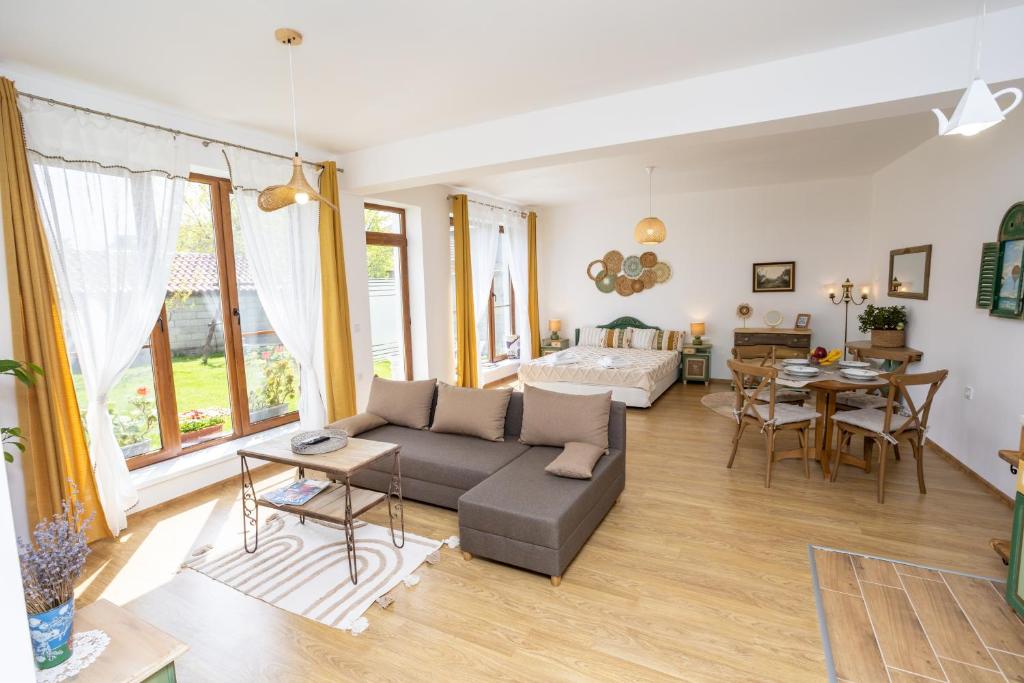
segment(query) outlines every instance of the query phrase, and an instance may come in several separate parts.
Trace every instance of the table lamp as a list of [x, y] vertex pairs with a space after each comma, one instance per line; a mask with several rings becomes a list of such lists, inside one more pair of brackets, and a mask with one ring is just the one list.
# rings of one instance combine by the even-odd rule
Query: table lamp
[[703, 344], [702, 337], [706, 332], [706, 326], [704, 322], [691, 322], [690, 327], [691, 334], [693, 337], [693, 345], [698, 346]]
[[550, 338], [553, 341], [557, 341], [559, 338], [558, 332], [560, 331], [561, 327], [561, 319], [550, 319], [549, 322], [549, 329], [551, 333]]

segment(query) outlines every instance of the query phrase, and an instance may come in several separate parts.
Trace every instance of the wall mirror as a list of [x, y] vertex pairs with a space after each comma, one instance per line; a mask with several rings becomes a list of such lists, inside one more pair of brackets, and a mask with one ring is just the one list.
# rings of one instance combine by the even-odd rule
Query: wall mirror
[[893, 250], [890, 253], [888, 284], [888, 293], [890, 297], [917, 299], [928, 299], [932, 244]]

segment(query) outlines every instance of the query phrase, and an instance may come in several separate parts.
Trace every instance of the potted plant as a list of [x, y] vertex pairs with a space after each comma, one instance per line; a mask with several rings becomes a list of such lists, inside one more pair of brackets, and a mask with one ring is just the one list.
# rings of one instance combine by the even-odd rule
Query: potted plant
[[[14, 377], [20, 382], [28, 386], [34, 386], [38, 376], [43, 374], [42, 369], [37, 365], [9, 359], [0, 359], [0, 375], [9, 375]], [[24, 453], [25, 448], [22, 430], [18, 427], [0, 427], [0, 441], [3, 447], [5, 462], [14, 462], [14, 453]]]
[[73, 507], [65, 499], [62, 512], [36, 524], [31, 543], [18, 539], [19, 555], [26, 606], [35, 662], [39, 669], [51, 668], [67, 660], [71, 653], [71, 637], [74, 612], [74, 588], [89, 552], [85, 532], [93, 516], [84, 519], [84, 508], [77, 500], [77, 489], [72, 485]]
[[906, 306], [897, 306], [879, 307], [869, 304], [858, 317], [860, 332], [865, 333], [870, 332], [872, 346], [893, 348], [905, 346], [905, 329], [907, 321]]
[[251, 363], [260, 365], [256, 370], [263, 378], [263, 383], [258, 390], [250, 391], [248, 395], [251, 422], [257, 422], [285, 414], [288, 410], [287, 402], [296, 395], [296, 385], [293, 362], [281, 344], [271, 349], [266, 349], [250, 357]]
[[182, 438], [182, 445], [187, 446], [204, 440], [222, 431], [226, 419], [218, 410], [205, 410], [195, 409], [179, 414], [179, 427]]
[[141, 386], [136, 389], [136, 395], [130, 402], [133, 407], [132, 411], [126, 414], [115, 414], [111, 408], [110, 413], [115, 436], [125, 458], [129, 458], [146, 453], [153, 448], [147, 436], [157, 421], [154, 402], [148, 398], [149, 389], [145, 386]]

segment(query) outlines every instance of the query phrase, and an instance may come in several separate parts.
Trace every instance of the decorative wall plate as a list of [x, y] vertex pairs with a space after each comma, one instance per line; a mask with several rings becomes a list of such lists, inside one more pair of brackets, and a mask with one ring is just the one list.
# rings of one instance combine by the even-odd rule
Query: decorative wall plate
[[640, 255], [640, 261], [643, 267], [650, 268], [654, 266], [657, 262], [657, 257], [655, 253], [651, 251], [647, 251]]
[[672, 272], [670, 266], [664, 262], [657, 262], [652, 269], [656, 278], [656, 282], [660, 284], [666, 282], [671, 278]]
[[643, 267], [639, 257], [635, 255], [632, 255], [625, 258], [622, 268], [623, 272], [628, 276], [632, 278], [638, 277], [643, 270]]
[[639, 279], [632, 279], [630, 282], [633, 292], [636, 293], [642, 292], [645, 288], [643, 281]]
[[764, 314], [763, 320], [766, 325], [767, 326], [772, 328], [777, 327], [783, 322], [783, 317], [782, 313], [776, 310], [770, 310]]
[[617, 274], [622, 270], [623, 260], [623, 255], [618, 250], [613, 250], [608, 252], [604, 255], [603, 260], [608, 271], [613, 274]]
[[[589, 262], [587, 269], [587, 274], [589, 278], [596, 282], [603, 278], [607, 273], [608, 269], [606, 263], [600, 259]], [[595, 274], [593, 269], [595, 265], [599, 265], [599, 269]]]
[[652, 288], [656, 283], [656, 274], [649, 268], [644, 270], [641, 274], [638, 279], [643, 283], [645, 288], [648, 289]]
[[618, 294], [625, 296], [629, 296], [633, 294], [633, 290], [631, 284], [632, 280], [624, 275], [619, 275], [616, 280], [615, 287]]
[[610, 293], [616, 290], [616, 275], [612, 274], [606, 272], [603, 277], [597, 280], [596, 283], [598, 290], [604, 293]]

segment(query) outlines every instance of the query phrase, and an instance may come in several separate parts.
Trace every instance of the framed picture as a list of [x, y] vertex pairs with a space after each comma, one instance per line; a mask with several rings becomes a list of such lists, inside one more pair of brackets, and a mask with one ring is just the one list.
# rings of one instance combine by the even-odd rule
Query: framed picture
[[795, 292], [795, 262], [773, 262], [771, 263], [753, 263], [752, 291], [756, 293], [765, 292]]
[[811, 318], [811, 314], [804, 313], [797, 314], [795, 323], [794, 327], [797, 329], [805, 329], [809, 328], [809, 323]]
[[1022, 273], [1024, 266], [1024, 239], [1004, 240], [1000, 245], [998, 280], [994, 310], [999, 314], [1014, 316], [1021, 314], [1022, 302], [1024, 291]]

